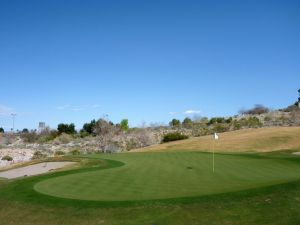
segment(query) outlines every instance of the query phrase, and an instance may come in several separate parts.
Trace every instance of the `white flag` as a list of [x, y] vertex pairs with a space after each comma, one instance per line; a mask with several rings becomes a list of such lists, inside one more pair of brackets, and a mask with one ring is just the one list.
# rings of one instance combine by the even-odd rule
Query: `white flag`
[[214, 140], [218, 140], [219, 138], [218, 134], [216, 133], [215, 132], [213, 136]]

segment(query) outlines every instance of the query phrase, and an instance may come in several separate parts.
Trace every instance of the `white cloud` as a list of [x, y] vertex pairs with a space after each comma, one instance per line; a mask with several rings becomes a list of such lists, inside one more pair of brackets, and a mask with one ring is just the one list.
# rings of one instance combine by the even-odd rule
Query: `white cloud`
[[201, 110], [186, 110], [184, 113], [184, 114], [189, 115], [196, 114], [200, 114], [201, 112]]
[[69, 104], [65, 104], [67, 105], [57, 106], [56, 109], [61, 110], [65, 110], [71, 107], [70, 106]]
[[169, 112], [169, 115], [174, 115], [178, 114], [178, 112]]
[[12, 108], [2, 105], [0, 105], [0, 116], [8, 116], [12, 114], [10, 113], [15, 113]]

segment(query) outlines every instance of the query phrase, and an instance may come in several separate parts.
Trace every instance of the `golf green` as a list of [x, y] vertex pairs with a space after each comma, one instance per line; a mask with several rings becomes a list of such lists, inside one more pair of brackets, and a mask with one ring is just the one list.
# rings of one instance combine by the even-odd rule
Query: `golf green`
[[212, 171], [212, 156], [210, 153], [184, 152], [165, 152], [163, 153], [145, 153], [117, 154], [105, 155], [107, 154], [89, 156], [120, 161], [126, 164], [124, 166], [103, 170], [79, 173], [51, 178], [38, 182], [33, 188], [40, 193], [57, 197], [74, 199], [104, 201], [128, 201], [162, 199], [188, 197], [205, 195], [235, 191], [282, 183], [293, 180], [300, 179], [300, 164], [289, 160], [264, 157], [257, 156], [253, 154], [238, 155], [228, 154], [215, 154], [215, 172]]

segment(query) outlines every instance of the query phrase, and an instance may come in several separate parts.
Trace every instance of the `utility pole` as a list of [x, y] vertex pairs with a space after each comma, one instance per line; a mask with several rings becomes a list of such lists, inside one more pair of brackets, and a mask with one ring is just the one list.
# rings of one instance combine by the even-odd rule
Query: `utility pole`
[[15, 118], [17, 114], [15, 113], [11, 113], [12, 118], [13, 122], [12, 131], [14, 133], [15, 122]]

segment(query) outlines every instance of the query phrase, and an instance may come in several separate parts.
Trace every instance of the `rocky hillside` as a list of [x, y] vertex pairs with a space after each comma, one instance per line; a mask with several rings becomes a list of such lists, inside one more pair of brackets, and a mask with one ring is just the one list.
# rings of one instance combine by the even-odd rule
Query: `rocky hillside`
[[[194, 120], [186, 120], [181, 123], [176, 125], [142, 128], [134, 128], [124, 131], [112, 132], [108, 134], [89, 135], [85, 136], [75, 135], [71, 135], [63, 133], [50, 139], [51, 133], [47, 134], [26, 133], [12, 134], [10, 133], [0, 134], [0, 166], [7, 165], [17, 162], [30, 160], [32, 158], [41, 158], [49, 156], [61, 155], [69, 153], [71, 154], [99, 152], [118, 152], [144, 148], [148, 146], [157, 145], [161, 143], [165, 135], [176, 132], [187, 136], [191, 138], [198, 137], [209, 135], [215, 132], [220, 133], [242, 130], [266, 127], [296, 127], [300, 126], [300, 110], [294, 107], [283, 110], [272, 111], [255, 115], [251, 115], [247, 114], [224, 118], [220, 117], [216, 118], [201, 118]], [[203, 150], [208, 149], [208, 146], [200, 141], [197, 145], [192, 141], [185, 149], [191, 149], [195, 148]], [[269, 136], [275, 140], [283, 140], [285, 136], [279, 137], [275, 136]], [[234, 146], [229, 145], [225, 150], [234, 149]], [[275, 147], [270, 144], [270, 148], [263, 146], [264, 149], [272, 149]], [[167, 148], [173, 143], [166, 145], [161, 145], [162, 148]], [[243, 146], [243, 150], [250, 150], [252, 148]], [[294, 147], [298, 145], [286, 145], [287, 148]], [[182, 147], [176, 143], [178, 149]], [[289, 131], [299, 131], [292, 129]], [[261, 134], [266, 135], [263, 131]], [[251, 139], [253, 143], [256, 141]], [[235, 143], [234, 141], [229, 143]]]

